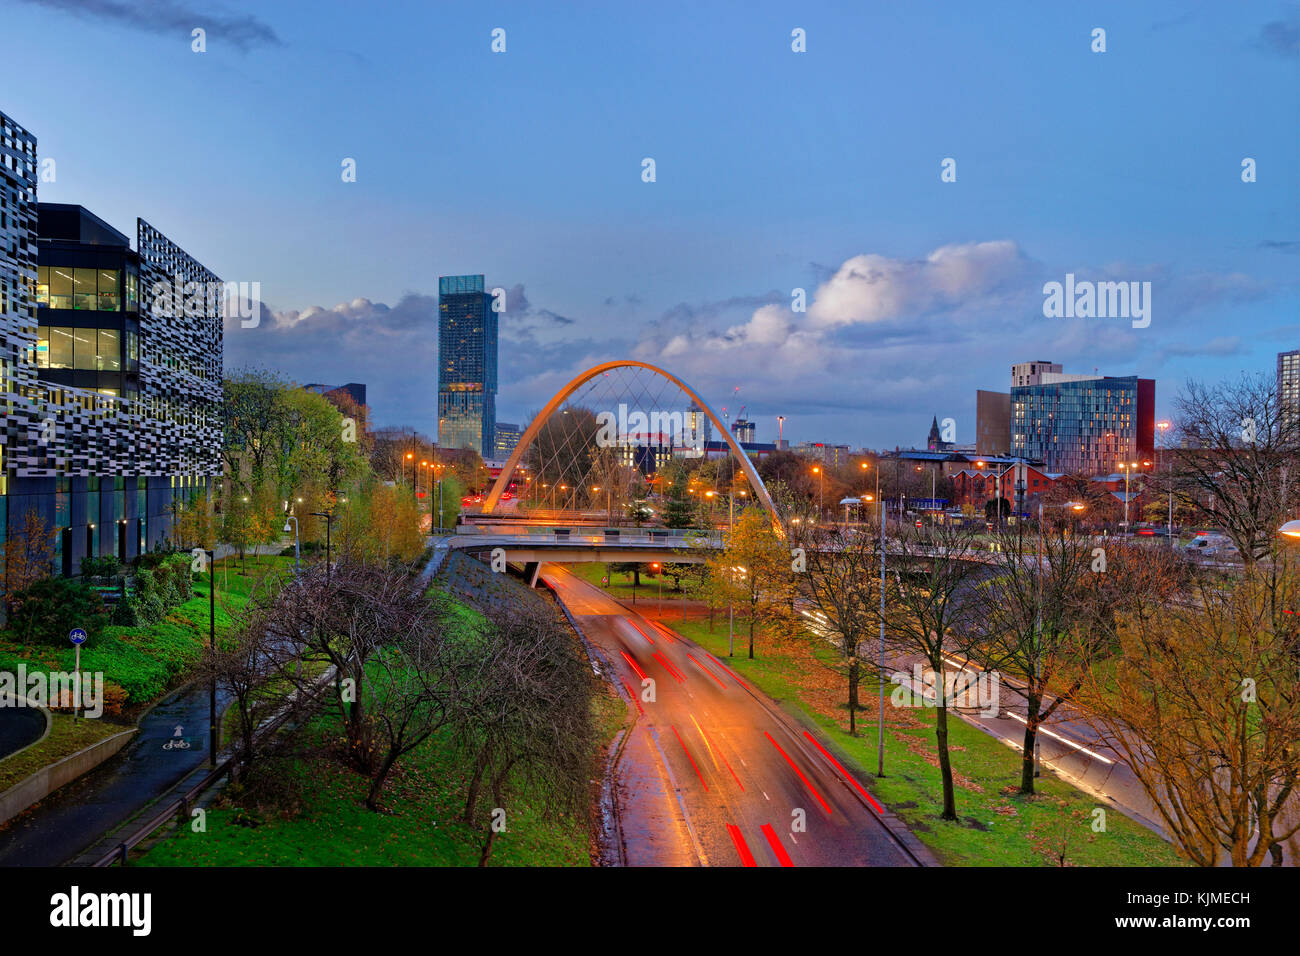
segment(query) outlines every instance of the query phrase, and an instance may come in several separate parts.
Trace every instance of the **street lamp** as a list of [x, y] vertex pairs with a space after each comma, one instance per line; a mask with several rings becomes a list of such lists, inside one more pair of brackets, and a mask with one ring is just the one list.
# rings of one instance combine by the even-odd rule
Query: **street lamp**
[[819, 475], [819, 509], [818, 514], [820, 518], [823, 507], [824, 477], [820, 466], [814, 466], [812, 470], [814, 474]]
[[1171, 426], [1170, 421], [1162, 421], [1157, 423], [1157, 427], [1160, 431], [1163, 456], [1166, 460], [1166, 479], [1169, 483], [1168, 494], [1168, 520], [1167, 535], [1171, 549], [1173, 545], [1172, 525], [1173, 511], [1172, 482], [1169, 478], [1167, 431]]
[[880, 524], [880, 613], [879, 652], [878, 670], [879, 676], [878, 750], [878, 777], [884, 778], [884, 736], [885, 714], [885, 580], [886, 546], [884, 501], [878, 499]]
[[652, 569], [655, 571], [658, 583], [658, 596], [657, 617], [662, 620], [662, 582], [661, 565], [658, 561], [651, 564]]
[[295, 537], [295, 574], [300, 573], [300, 538], [298, 524], [298, 518], [294, 515], [290, 514], [286, 516], [286, 521], [283, 532], [288, 533], [290, 529], [290, 522], [293, 522], [293, 529]]
[[[215, 675], [209, 680], [209, 728], [210, 766], [215, 768], [217, 761], [218, 733], [216, 717], [216, 684]], [[201, 549], [207, 558], [210, 576], [209, 586], [210, 590], [210, 648], [215, 654], [215, 552], [211, 550]]]
[[1126, 536], [1130, 534], [1129, 521], [1129, 483], [1131, 470], [1138, 467], [1138, 463], [1134, 462], [1133, 463], [1121, 462], [1118, 467], [1124, 472], [1125, 482], [1124, 523], [1124, 532]]

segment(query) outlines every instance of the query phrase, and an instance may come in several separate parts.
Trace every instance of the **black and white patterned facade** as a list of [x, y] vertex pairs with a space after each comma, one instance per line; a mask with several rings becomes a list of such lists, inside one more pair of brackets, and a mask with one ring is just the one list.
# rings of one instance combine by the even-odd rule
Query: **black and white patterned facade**
[[[35, 138], [0, 112], [4, 147], [0, 271], [4, 291], [0, 325], [0, 398], [5, 404], [3, 429], [0, 435], [6, 475], [22, 477], [90, 476], [217, 476], [221, 473], [219, 407], [221, 391], [223, 305], [218, 278], [143, 219], [137, 221], [137, 247], [141, 270], [139, 395], [131, 400], [41, 381], [36, 367], [37, 163]], [[169, 293], [160, 301], [155, 292], [181, 290], [182, 300]]]

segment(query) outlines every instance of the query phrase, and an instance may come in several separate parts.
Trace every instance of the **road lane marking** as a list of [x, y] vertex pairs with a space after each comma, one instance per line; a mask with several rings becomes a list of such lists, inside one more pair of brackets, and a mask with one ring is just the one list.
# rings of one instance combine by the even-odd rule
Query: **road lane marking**
[[[1037, 731], [1051, 737], [1091, 757], [1102, 761], [1108, 764], [1113, 764], [1113, 761], [1048, 729], [1041, 724]], [[1006, 716], [1011, 718], [1027, 726], [1027, 718], [1023, 718], [1010, 711], [1006, 711]]]
[[[719, 746], [717, 749], [717, 756], [720, 756], [724, 764], [743, 793], [745, 788], [735, 773], [725, 755]], [[691, 713], [691, 718], [703, 738], [711, 756], [715, 753], [714, 748], [707, 733]], [[716, 766], [716, 756], [715, 758], [715, 768]]]
[[660, 745], [657, 733], [653, 727], [648, 727], [649, 735], [661, 759], [661, 763], [667, 775], [668, 781], [679, 807], [684, 822], [701, 865], [710, 866], [709, 861], [696, 832], [684, 800], [682, 790], [677, 784], [675, 777], [663, 751]]
[[755, 860], [738, 826], [731, 824], [727, 824], [727, 829], [734, 843], [741, 860], [743, 866], [749, 867], [753, 867], [757, 865]]
[[764, 731], [765, 735], [783, 757], [819, 802], [828, 816], [832, 815], [832, 809], [804, 774], [789, 756], [774, 739], [769, 732]]
[[763, 824], [761, 828], [781, 866], [786, 867], [793, 867], [794, 865], [787, 852], [781, 844], [778, 836], [770, 824]]

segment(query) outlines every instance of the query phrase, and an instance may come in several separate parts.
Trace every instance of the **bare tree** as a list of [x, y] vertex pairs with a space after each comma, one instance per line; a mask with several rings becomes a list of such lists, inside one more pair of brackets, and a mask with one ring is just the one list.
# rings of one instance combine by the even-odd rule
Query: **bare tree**
[[438, 613], [406, 568], [356, 562], [345, 556], [331, 570], [315, 566], [298, 577], [278, 595], [265, 617], [268, 633], [281, 653], [281, 672], [300, 686], [304, 680], [297, 665], [299, 659], [307, 663], [318, 661], [333, 667], [335, 675], [334, 702], [344, 726], [349, 759], [359, 770], [373, 772], [376, 758], [367, 711], [369, 664], [379, 651], [407, 635], [421, 633]]
[[369, 809], [378, 810], [381, 793], [396, 762], [430, 738], [456, 717], [462, 686], [473, 686], [481, 668], [459, 638], [458, 627], [449, 616], [446, 598], [424, 595], [429, 612], [404, 615], [400, 621], [403, 632], [390, 634], [372, 657], [365, 686], [371, 738], [379, 752], [366, 804]]
[[969, 627], [973, 604], [965, 597], [982, 566], [974, 559], [974, 531], [962, 525], [945, 524], [923, 531], [905, 527], [901, 535], [891, 542], [891, 548], [900, 552], [897, 575], [886, 582], [886, 619], [890, 644], [896, 652], [921, 656], [935, 676], [936, 746], [943, 791], [942, 819], [956, 820], [955, 793], [948, 741], [947, 658], [957, 651]]
[[869, 640], [879, 623], [879, 540], [866, 529], [848, 529], [835, 525], [822, 524], [795, 539], [806, 555], [806, 574], [797, 576], [801, 596], [806, 604], [805, 627], [818, 644], [831, 643], [838, 653], [831, 667], [846, 677], [850, 735], [856, 735], [856, 713], [859, 707], [858, 694], [863, 665], [859, 655], [863, 643]]
[[1245, 562], [1251, 565], [1275, 550], [1277, 530], [1287, 516], [1288, 483], [1300, 478], [1300, 419], [1284, 407], [1274, 382], [1262, 375], [1244, 376], [1234, 382], [1206, 385], [1190, 380], [1176, 402], [1176, 433], [1182, 447], [1172, 454], [1172, 466], [1167, 481], [1174, 498], [1223, 530], [1235, 544]]
[[216, 648], [206, 648], [199, 669], [201, 675], [229, 694], [239, 733], [241, 762], [246, 769], [254, 760], [256, 730], [269, 711], [282, 702], [265, 693], [268, 683], [276, 677], [283, 657], [268, 633], [268, 606], [256, 601], [250, 604], [252, 610], [223, 634]]
[[584, 805], [594, 738], [590, 713], [592, 674], [572, 638], [547, 606], [503, 604], [486, 608], [486, 620], [473, 640], [482, 664], [458, 707], [459, 735], [463, 747], [473, 755], [473, 769], [464, 812], [465, 822], [478, 825], [480, 796], [486, 787], [494, 804], [481, 849], [480, 866], [488, 865], [512, 784], [527, 781], [555, 812], [574, 812]]

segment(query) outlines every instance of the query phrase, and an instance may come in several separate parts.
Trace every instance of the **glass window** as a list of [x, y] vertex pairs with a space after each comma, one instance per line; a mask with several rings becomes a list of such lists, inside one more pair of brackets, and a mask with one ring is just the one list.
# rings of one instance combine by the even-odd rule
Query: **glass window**
[[49, 368], [50, 334], [50, 326], [39, 326], [36, 348], [36, 363], [38, 368]]
[[72, 308], [73, 279], [73, 270], [65, 267], [50, 267], [49, 272], [50, 308], [67, 309]]
[[96, 370], [98, 366], [96, 329], [72, 329], [74, 340], [74, 369], [81, 369]]
[[73, 367], [73, 329], [60, 327], [49, 327], [49, 369], [69, 369]]
[[98, 329], [97, 367], [101, 371], [121, 371], [121, 351], [120, 333], [116, 330]]
[[134, 271], [127, 271], [126, 276], [126, 288], [125, 292], [126, 298], [126, 310], [131, 311], [138, 311], [138, 277]]
[[50, 270], [48, 266], [38, 266], [37, 295], [37, 299], [38, 305], [49, 305], [49, 276]]
[[95, 303], [97, 283], [97, 269], [90, 269], [74, 268], [73, 273], [73, 308], [80, 310], [90, 310], [95, 308]]
[[139, 355], [139, 338], [137, 333], [132, 331], [125, 332], [126, 360], [126, 370], [131, 371], [138, 369]]
[[119, 311], [120, 297], [119, 274], [118, 270], [111, 270], [99, 269], [97, 285], [98, 293], [98, 301], [97, 306], [100, 311]]

